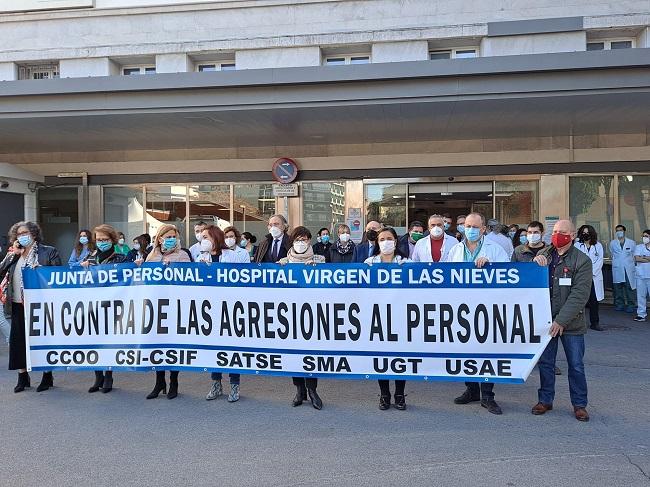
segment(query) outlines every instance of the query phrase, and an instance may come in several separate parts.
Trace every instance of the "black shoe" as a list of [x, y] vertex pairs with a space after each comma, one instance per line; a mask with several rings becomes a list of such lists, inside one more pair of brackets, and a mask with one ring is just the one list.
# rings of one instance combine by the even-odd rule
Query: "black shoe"
[[388, 410], [390, 407], [391, 400], [391, 396], [389, 395], [380, 395], [379, 405], [379, 409], [382, 410]]
[[405, 400], [406, 395], [397, 395], [397, 393], [394, 397], [395, 400], [394, 407], [399, 410], [404, 410], [406, 409], [406, 405]]
[[471, 402], [475, 402], [480, 401], [480, 397], [477, 395], [472, 394], [472, 393], [469, 388], [467, 388], [464, 393], [460, 396], [454, 399], [454, 403], [457, 404], [467, 404]]
[[98, 391], [102, 388], [104, 380], [104, 375], [102, 371], [95, 371], [95, 381], [91, 387], [88, 390], [89, 393], [93, 393]]
[[502, 414], [502, 410], [500, 406], [492, 399], [487, 399], [489, 400], [482, 400], [481, 402], [481, 406], [485, 408], [491, 413], [496, 415], [500, 415]]
[[107, 393], [111, 391], [113, 386], [113, 380], [112, 371], [107, 371], [104, 375], [104, 379], [102, 387], [102, 393]]
[[21, 372], [19, 373], [18, 374], [18, 380], [17, 384], [14, 389], [14, 393], [18, 393], [24, 391], [25, 388], [29, 388], [30, 386], [30, 378], [28, 372]]
[[295, 407], [299, 406], [303, 404], [303, 401], [307, 400], [307, 390], [304, 388], [298, 387], [297, 390], [296, 394], [292, 402], [292, 406]]
[[167, 390], [167, 387], [165, 379], [165, 373], [157, 371], [156, 374], [156, 381], [155, 385], [153, 389], [146, 397], [146, 399], [153, 399], [158, 397], [160, 393], [166, 394]]
[[596, 331], [605, 331], [605, 328], [598, 324], [597, 324], [589, 326], [591, 327], [589, 328]]
[[51, 387], [53, 387], [53, 376], [52, 372], [44, 372], [42, 376], [42, 379], [36, 390], [37, 392], [41, 392], [47, 390]]
[[171, 400], [172, 399], [176, 398], [178, 394], [178, 383], [177, 379], [170, 379], [170, 384], [169, 391], [167, 395], [167, 398]]
[[313, 407], [318, 410], [322, 409], [323, 405], [322, 401], [315, 389], [308, 389], [308, 395]]
[[556, 366], [555, 368], [554, 366], [554, 374], [560, 376], [558, 375], [562, 375], [562, 372], [560, 368]]

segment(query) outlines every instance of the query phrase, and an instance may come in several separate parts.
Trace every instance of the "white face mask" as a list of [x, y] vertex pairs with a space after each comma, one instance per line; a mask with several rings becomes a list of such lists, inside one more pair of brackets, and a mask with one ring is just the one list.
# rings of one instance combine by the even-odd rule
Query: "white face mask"
[[124, 238], [120, 238], [118, 241], [119, 246], [120, 245], [124, 245], [125, 241], [125, 239]]
[[307, 242], [303, 241], [295, 241], [293, 244], [293, 248], [296, 253], [301, 254], [305, 253], [310, 245]]
[[280, 228], [276, 227], [269, 227], [269, 231], [271, 235], [274, 239], [278, 239], [281, 235], [282, 237], [283, 232]]
[[385, 255], [393, 253], [395, 249], [395, 241], [393, 240], [387, 240], [379, 242], [380, 252]]
[[435, 226], [431, 228], [430, 233], [433, 236], [437, 238], [443, 235], [444, 231], [441, 227]]
[[339, 235], [339, 238], [341, 242], [346, 243], [350, 240], [350, 234], [346, 233], [344, 233]]
[[642, 240], [645, 245], [648, 245], [650, 242], [650, 237], [648, 237], [644, 236], [643, 238], [642, 236]]
[[535, 233], [527, 233], [527, 238], [529, 243], [536, 244], [540, 242], [541, 240], [541, 234]]
[[141, 250], [139, 249], [141, 248], [139, 243], [134, 243], [133, 245], [133, 249], [137, 250]]
[[213, 245], [211, 241], [209, 239], [205, 238], [206, 239], [201, 240], [200, 245], [201, 251], [204, 252], [209, 252], [213, 250]]
[[236, 243], [236, 239], [234, 238], [226, 238], [225, 240], [225, 244], [228, 248], [232, 248], [235, 247]]
[[199, 242], [201, 242], [203, 237], [202, 236], [202, 232], [201, 234], [200, 232], [195, 234], [196, 240]]

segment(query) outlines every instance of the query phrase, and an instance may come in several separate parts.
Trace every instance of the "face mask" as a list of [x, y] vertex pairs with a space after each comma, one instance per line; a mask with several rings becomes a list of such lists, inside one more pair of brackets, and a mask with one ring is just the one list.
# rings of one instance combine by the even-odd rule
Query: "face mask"
[[624, 238], [625, 232], [623, 231], [617, 231], [616, 233], [616, 237], [620, 239]]
[[269, 227], [269, 231], [271, 235], [274, 239], [278, 239], [281, 235], [282, 237], [283, 232], [280, 228], [276, 227]]
[[589, 233], [582, 233], [580, 238], [582, 242], [590, 240]]
[[293, 244], [293, 248], [296, 253], [301, 254], [305, 253], [310, 245], [307, 242], [303, 241], [295, 241]]
[[321, 242], [324, 244], [328, 244], [330, 239], [330, 236], [328, 235], [325, 235], [321, 236]]
[[107, 251], [112, 248], [113, 245], [112, 242], [97, 242], [97, 247], [101, 253]]
[[465, 228], [463, 224], [459, 224], [458, 226], [457, 224], [457, 229], [459, 233], [464, 234], [465, 230]]
[[32, 239], [31, 235], [23, 235], [19, 237], [18, 236], [17, 240], [19, 244], [23, 247], [27, 247], [28, 246], [32, 243]]
[[200, 232], [195, 234], [195, 237], [198, 242], [201, 242], [202, 240], [202, 232], [201, 234]]
[[437, 226], [435, 226], [431, 228], [430, 233], [432, 236], [437, 238], [443, 235], [444, 232], [443, 229]]
[[168, 238], [164, 238], [162, 245], [163, 249], [166, 250], [170, 250], [176, 247], [177, 239], [176, 237], [166, 237]]
[[141, 247], [139, 243], [134, 243], [133, 245], [133, 249], [138, 250], [140, 250]]
[[508, 235], [512, 240], [515, 237], [516, 233], [517, 232], [511, 231], [509, 233], [508, 231]]
[[535, 244], [539, 243], [541, 240], [541, 234], [533, 233], [528, 233], [527, 236], [528, 242]]
[[225, 244], [228, 248], [232, 248], [235, 247], [236, 243], [236, 239], [234, 238], [226, 238], [225, 240]]
[[339, 240], [343, 243], [347, 243], [350, 239], [350, 234], [346, 233], [342, 233], [344, 234], [339, 235]]
[[386, 240], [379, 243], [380, 252], [385, 255], [387, 255], [393, 253], [395, 249], [395, 241], [393, 240]]
[[125, 240], [126, 239], [121, 238], [118, 240], [118, 244], [122, 246], [123, 244], [124, 246]]
[[519, 238], [520, 242], [522, 245], [527, 243], [528, 241], [527, 235], [522, 233]]
[[556, 233], [552, 235], [551, 241], [554, 247], [556, 248], [560, 248], [564, 247], [570, 243], [572, 239], [570, 235], [565, 235], [557, 233]]
[[444, 224], [444, 229], [445, 231], [449, 230], [449, 229], [451, 226], [451, 224], [446, 222]]
[[89, 240], [88, 237], [82, 236], [79, 238], [79, 242], [83, 245], [84, 245], [88, 244]]
[[464, 233], [466, 238], [471, 242], [475, 242], [479, 240], [481, 235], [480, 233], [480, 229], [478, 228], [469, 227], [465, 229]]
[[641, 238], [643, 239], [642, 240], [645, 245], [648, 245], [650, 242], [650, 237], [645, 236]]
[[374, 230], [368, 230], [366, 233], [367, 240], [372, 241], [376, 241], [378, 237], [378, 232]]
[[245, 248], [247, 247], [248, 241], [246, 239], [242, 239], [240, 242], [240, 247]]
[[202, 252], [208, 252], [212, 251], [213, 247], [213, 246], [212, 242], [208, 239], [206, 238], [201, 240], [200, 244], [200, 248]]
[[410, 234], [412, 240], [416, 242], [421, 239], [424, 235], [422, 232], [412, 232], [411, 235]]

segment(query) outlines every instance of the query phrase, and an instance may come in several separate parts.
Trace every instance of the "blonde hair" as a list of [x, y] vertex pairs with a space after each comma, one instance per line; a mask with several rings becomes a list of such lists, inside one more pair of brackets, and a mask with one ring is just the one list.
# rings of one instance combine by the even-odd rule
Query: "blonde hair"
[[176, 247], [174, 250], [180, 249], [180, 243], [178, 239], [179, 232], [176, 226], [172, 224], [163, 224], [159, 229], [156, 234], [152, 242], [153, 246], [152, 253], [157, 252], [162, 253], [161, 245], [160, 242], [160, 238], [165, 234], [172, 230], [176, 233], [177, 239]]

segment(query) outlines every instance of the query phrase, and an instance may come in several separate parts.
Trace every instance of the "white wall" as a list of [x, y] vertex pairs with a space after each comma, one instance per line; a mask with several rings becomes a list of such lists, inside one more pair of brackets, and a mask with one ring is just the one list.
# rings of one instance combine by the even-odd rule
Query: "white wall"
[[377, 43], [372, 45], [372, 62], [376, 63], [428, 60], [428, 41], [411, 41], [409, 42]]
[[4, 63], [0, 63], [0, 81], [7, 81], [16, 80], [18, 77], [18, 68], [16, 64], [12, 62], [6, 62]]
[[176, 73], [193, 71], [193, 66], [191, 61], [187, 54], [183, 53], [177, 53], [173, 54], [167, 54], [157, 55], [155, 63], [156, 65], [156, 73]]
[[500, 56], [524, 54], [533, 54], [563, 52], [586, 51], [586, 32], [571, 32], [569, 33], [558, 33], [546, 34], [524, 35], [483, 38], [480, 47], [480, 55], [485, 57], [490, 56]]
[[264, 49], [256, 50], [236, 51], [235, 56], [236, 66], [238, 70], [245, 69], [277, 68], [284, 67], [315, 66], [321, 65], [321, 52], [318, 46], [293, 48]]
[[64, 59], [60, 60], [59, 66], [60, 78], [84, 77], [103, 76], [115, 75], [119, 74], [119, 66], [107, 58], [80, 58], [76, 59]]

